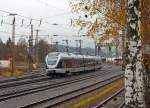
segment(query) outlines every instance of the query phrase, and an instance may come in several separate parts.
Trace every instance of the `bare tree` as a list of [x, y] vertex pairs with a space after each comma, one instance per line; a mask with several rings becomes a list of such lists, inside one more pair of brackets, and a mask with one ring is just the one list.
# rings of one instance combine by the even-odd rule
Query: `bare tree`
[[24, 38], [20, 38], [18, 41], [16, 48], [16, 53], [17, 57], [16, 55], [16, 60], [19, 61], [26, 62], [27, 60], [26, 61], [27, 55], [27, 43], [25, 39]]
[[38, 54], [39, 62], [44, 62], [45, 61], [45, 57], [48, 53], [50, 50], [49, 44], [44, 40], [39, 40], [38, 45], [37, 43], [38, 47], [38, 53], [37, 51]]
[[0, 60], [4, 55], [4, 49], [5, 45], [0, 37]]

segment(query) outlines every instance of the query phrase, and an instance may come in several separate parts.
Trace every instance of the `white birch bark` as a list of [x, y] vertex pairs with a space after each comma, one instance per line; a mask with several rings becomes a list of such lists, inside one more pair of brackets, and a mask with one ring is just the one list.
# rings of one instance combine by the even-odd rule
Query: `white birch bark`
[[142, 47], [140, 29], [140, 0], [128, 0], [128, 11], [127, 16], [128, 14], [127, 25], [127, 37], [126, 35], [127, 40], [126, 44], [127, 50], [127, 65], [125, 71], [125, 91], [126, 89], [125, 96], [125, 102], [126, 108], [146, 108], [145, 100], [144, 95], [145, 97], [145, 84], [144, 86], [145, 80], [145, 74], [144, 67], [142, 61]]

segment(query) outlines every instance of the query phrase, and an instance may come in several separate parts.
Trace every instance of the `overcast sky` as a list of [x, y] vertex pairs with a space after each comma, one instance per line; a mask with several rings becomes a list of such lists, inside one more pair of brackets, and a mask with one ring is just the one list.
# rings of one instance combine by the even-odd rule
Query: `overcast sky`
[[[34, 30], [38, 29], [40, 30], [39, 35], [49, 35], [49, 37], [47, 36], [43, 36], [39, 37], [42, 38], [46, 39], [49, 43], [53, 41], [53, 42], [58, 41], [62, 44], [64, 44], [65, 43], [60, 40], [66, 39], [70, 39], [69, 44], [75, 46], [75, 40], [80, 39], [80, 38], [79, 37], [75, 37], [77, 34], [78, 36], [78, 29], [74, 27], [71, 26], [71, 19], [74, 19], [78, 16], [70, 12], [71, 11], [69, 5], [69, 0], [0, 0], [0, 10], [5, 11], [7, 11], [12, 13], [16, 13], [19, 15], [25, 16], [30, 18], [19, 17], [21, 16], [16, 16], [16, 34], [20, 34], [18, 35], [16, 35], [16, 42], [20, 37], [20, 36], [24, 37], [28, 40], [28, 36], [25, 36], [30, 34], [30, 26], [31, 18], [37, 20], [32, 20], [32, 22]], [[10, 24], [12, 23], [12, 17], [7, 15], [9, 14], [0, 11], [0, 22], [4, 21], [3, 22], [1, 26], [0, 24], [0, 31], [2, 31], [11, 33], [11, 28], [12, 28]], [[93, 41], [90, 40], [92, 39], [88, 39], [83, 37], [81, 39], [83, 39], [83, 47], [94, 47]], [[11, 34], [2, 33], [0, 32], [0, 36], [4, 42], [5, 41], [9, 38], [7, 37], [11, 37]], [[40, 21], [36, 21], [42, 19], [41, 21], [41, 25], [39, 27]], [[55, 34], [60, 36], [57, 37], [54, 37]], [[56, 23], [57, 25], [52, 25]], [[73, 37], [72, 36], [72, 35], [76, 35]], [[79, 34], [83, 34], [85, 33], [81, 33]], [[21, 26], [22, 24], [22, 28]]]

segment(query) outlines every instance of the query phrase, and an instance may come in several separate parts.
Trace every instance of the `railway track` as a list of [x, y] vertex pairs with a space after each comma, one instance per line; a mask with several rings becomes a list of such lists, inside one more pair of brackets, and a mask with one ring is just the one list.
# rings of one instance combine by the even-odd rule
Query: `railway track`
[[[106, 106], [104, 105], [108, 105], [106, 104], [111, 101], [117, 97], [118, 95], [124, 91], [124, 88], [123, 87], [118, 90], [113, 94], [104, 100], [93, 108], [102, 108]], [[121, 105], [117, 108], [122, 108], [124, 104], [119, 104]], [[106, 107], [106, 108], [107, 108], [108, 107]]]
[[[0, 80], [0, 88], [5, 88], [17, 86], [19, 85], [32, 83], [39, 82], [37, 81], [48, 79], [46, 78], [50, 79], [47, 75], [46, 77], [44, 73], [36, 73], [38, 74], [25, 75], [27, 76], [12, 78], [6, 79], [4, 80]], [[109, 65], [108, 68], [110, 68]]]
[[43, 79], [43, 80], [47, 78], [48, 78], [48, 77], [42, 74], [31, 74], [33, 75], [29, 75], [17, 78], [12, 78], [4, 80], [1, 80], [0, 83], [0, 87], [2, 88], [6, 88], [15, 86], [25, 84], [31, 83], [40, 80], [38, 79]]
[[122, 103], [118, 108], [124, 108], [125, 104], [126, 103]]
[[[109, 71], [105, 71], [90, 73], [86, 75], [73, 77], [70, 79], [61, 79], [64, 81], [58, 81], [58, 79], [51, 80], [49, 79], [44, 80], [44, 81], [40, 79], [32, 81], [32, 83], [30, 82], [26, 83], [26, 85], [15, 85], [17, 86], [12, 88], [8, 87], [7, 89], [1, 89], [0, 94], [0, 101], [8, 100], [8, 99], [16, 97], [25, 95], [33, 93], [38, 92], [49, 89], [57, 87], [62, 86], [73, 83], [81, 81], [88, 79], [94, 78], [94, 77], [98, 76], [102, 76], [106, 74], [110, 73], [110, 69]], [[35, 86], [38, 85], [40, 86]], [[19, 84], [21, 84], [20, 82]], [[33, 84], [35, 85], [32, 85]]]
[[[56, 79], [50, 79], [43, 81], [42, 80], [37, 82], [36, 81], [32, 83], [25, 84], [25, 86], [32, 86], [32, 88], [30, 87], [26, 87], [28, 88], [18, 90], [12, 89], [8, 92], [3, 94], [0, 89], [0, 106], [4, 108], [8, 108], [25, 107], [25, 108], [32, 107], [39, 108], [36, 106], [40, 106], [48, 102], [49, 103], [53, 103], [49, 106], [54, 106], [60, 103], [62, 103], [62, 100], [64, 100], [64, 102], [68, 99], [70, 99], [86, 93], [91, 91], [94, 87], [96, 89], [106, 85], [107, 83], [111, 83], [111, 81], [109, 80], [115, 81], [115, 78], [119, 77], [122, 78], [122, 74], [123, 72], [117, 70], [119, 69], [114, 69], [115, 73], [112, 72], [112, 68], [111, 67], [109, 68], [105, 67], [107, 68], [104, 68], [98, 72], [94, 72], [86, 74], [76, 75], [71, 77], [67, 77], [59, 79], [55, 78]], [[20, 88], [24, 85], [19, 85], [20, 83], [16, 84], [17, 89], [18, 88]], [[8, 86], [8, 88], [7, 87], [3, 89], [8, 89], [12, 88], [9, 86]], [[70, 89], [68, 88], [72, 87], [69, 91], [67, 90], [62, 90], [65, 89]], [[97, 85], [98, 83], [99, 85], [99, 86]], [[51, 100], [51, 102], [48, 101]], [[55, 92], [57, 93], [52, 93]]]
[[43, 100], [27, 105], [23, 106], [23, 108], [38, 108], [45, 107], [43, 108], [49, 107], [50, 107], [50, 108], [60, 104], [69, 100], [77, 97], [82, 95], [93, 91], [100, 88], [105, 86], [109, 84], [114, 82], [115, 81], [120, 79], [124, 77], [123, 76], [121, 73], [120, 75], [116, 75], [114, 76], [108, 77], [105, 79], [91, 84], [87, 86], [84, 86], [74, 90], [71, 90], [71, 91], [60, 94], [51, 98], [50, 98]]

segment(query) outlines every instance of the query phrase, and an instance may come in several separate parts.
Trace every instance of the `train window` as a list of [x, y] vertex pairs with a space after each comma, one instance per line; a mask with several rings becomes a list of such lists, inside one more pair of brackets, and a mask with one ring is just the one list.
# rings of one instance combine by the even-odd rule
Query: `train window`
[[78, 58], [77, 60], [77, 66], [79, 69], [80, 66], [80, 62]]
[[84, 63], [83, 60], [84, 59], [77, 59], [77, 66], [78, 68], [84, 66], [84, 64], [82, 63]]
[[48, 65], [55, 65], [57, 61], [58, 60], [51, 60], [47, 61]]
[[50, 57], [54, 57], [59, 55], [61, 53], [57, 52], [59, 53], [49, 53], [48, 56]]
[[84, 62], [85, 66], [88, 66], [89, 64], [89, 60], [87, 58]]
[[91, 62], [88, 58], [87, 64], [90, 65], [90, 61]]
[[47, 61], [48, 65], [55, 65], [57, 61], [57, 57], [53, 57], [55, 58], [47, 58]]
[[81, 67], [84, 67], [84, 61], [85, 60], [81, 59]]

